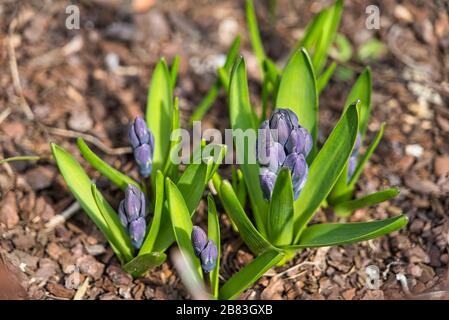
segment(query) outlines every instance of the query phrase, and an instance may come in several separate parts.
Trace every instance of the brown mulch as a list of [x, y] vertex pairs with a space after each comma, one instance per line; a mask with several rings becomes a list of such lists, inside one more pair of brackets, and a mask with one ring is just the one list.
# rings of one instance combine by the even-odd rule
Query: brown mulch
[[[243, 35], [243, 53], [247, 63], [253, 102], [260, 107], [259, 71], [245, 31], [244, 1], [145, 1], [152, 7], [135, 12], [122, 1], [95, 0], [81, 4], [81, 30], [68, 30], [65, 26], [65, 1], [50, 2], [5, 0], [0, 6], [0, 158], [22, 155], [42, 155], [42, 160], [14, 162], [0, 166], [0, 283], [7, 283], [0, 293], [0, 298], [65, 299], [176, 299], [189, 297], [169, 260], [143, 278], [133, 279], [123, 272], [104, 238], [84, 213], [79, 210], [66, 221], [49, 228], [47, 224], [73, 204], [74, 200], [50, 158], [49, 142], [56, 142], [74, 154], [84, 164], [71, 133], [84, 133], [98, 138], [107, 148], [95, 148], [106, 160], [122, 171], [136, 173], [129, 154], [113, 149], [127, 145], [126, 130], [129, 120], [143, 112], [152, 68], [162, 55], [170, 62], [177, 53], [181, 58], [179, 79], [175, 94], [180, 97], [180, 107], [184, 124], [215, 78], [215, 70], [236, 34]], [[371, 38], [378, 38], [387, 46], [387, 53], [370, 63], [373, 71], [372, 116], [367, 139], [372, 138], [382, 122], [387, 122], [385, 135], [358, 184], [357, 194], [362, 195], [391, 186], [399, 188], [401, 192], [397, 198], [374, 207], [356, 211], [347, 221], [363, 221], [388, 217], [403, 212], [411, 219], [406, 228], [387, 236], [358, 244], [304, 251], [283, 267], [271, 270], [241, 296], [245, 299], [391, 299], [397, 298], [448, 299], [449, 180], [449, 4], [445, 1], [378, 1], [381, 14], [381, 30], [365, 29], [365, 9], [369, 1], [346, 1], [340, 31], [350, 40], [355, 50]], [[268, 8], [258, 3], [256, 7], [266, 50], [276, 61], [284, 61], [311, 17], [330, 1], [296, 1], [278, 0], [277, 19], [272, 23]], [[320, 101], [321, 137], [326, 137], [337, 119], [354, 76], [347, 79], [336, 74], [323, 94]], [[223, 255], [222, 275], [226, 279], [253, 258], [222, 214], [223, 238]], [[203, 127], [225, 128], [227, 124], [226, 99], [223, 93], [203, 122]], [[86, 165], [87, 170], [114, 206], [118, 204], [122, 194], [97, 173]], [[369, 269], [380, 271], [380, 288], [373, 289], [367, 285]], [[332, 212], [318, 212], [316, 221], [337, 221]], [[205, 222], [205, 203], [201, 202], [195, 222]], [[359, 72], [364, 64], [354, 57], [347, 65]], [[20, 82], [11, 75], [16, 61]]]

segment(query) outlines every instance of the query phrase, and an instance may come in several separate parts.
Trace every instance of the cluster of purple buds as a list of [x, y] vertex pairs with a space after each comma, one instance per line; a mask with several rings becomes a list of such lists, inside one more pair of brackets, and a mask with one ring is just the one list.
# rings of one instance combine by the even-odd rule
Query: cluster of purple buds
[[213, 240], [209, 240], [206, 234], [203, 229], [197, 226], [193, 226], [191, 238], [192, 244], [194, 251], [195, 255], [199, 258], [201, 262], [201, 266], [204, 272], [208, 273], [212, 271], [215, 267], [217, 262], [218, 254], [217, 248]]
[[312, 138], [308, 130], [300, 126], [296, 114], [292, 111], [288, 109], [276, 109], [271, 116], [270, 120], [266, 120], [260, 125], [257, 146], [257, 155], [260, 166], [260, 171], [259, 176], [262, 189], [265, 199], [270, 200], [271, 198], [277, 176], [282, 168], [288, 168], [291, 173], [295, 201], [299, 196], [300, 192], [304, 186], [307, 179], [308, 171], [308, 166], [306, 162], [306, 158], [312, 148], [313, 143]]
[[132, 146], [134, 157], [139, 167], [140, 174], [144, 177], [148, 177], [151, 173], [152, 169], [152, 162], [154, 151], [154, 136], [148, 128], [145, 121], [142, 117], [137, 117], [132, 125], [129, 130], [129, 138]]
[[132, 243], [135, 248], [139, 249], [142, 245], [145, 236], [146, 230], [145, 212], [146, 206], [145, 196], [143, 192], [138, 188], [134, 185], [128, 184], [125, 194], [125, 198], [120, 202], [118, 211], [120, 220], [122, 224], [128, 232]]
[[357, 161], [359, 150], [361, 146], [361, 142], [362, 138], [360, 132], [358, 132], [355, 145], [348, 162], [348, 173], [347, 180], [349, 181], [352, 177], [355, 171], [357, 163]]

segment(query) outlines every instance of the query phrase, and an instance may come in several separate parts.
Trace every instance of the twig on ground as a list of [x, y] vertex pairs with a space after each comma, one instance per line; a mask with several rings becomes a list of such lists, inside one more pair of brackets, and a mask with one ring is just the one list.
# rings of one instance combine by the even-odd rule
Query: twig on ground
[[77, 290], [77, 291], [74, 296], [73, 300], [82, 300], [88, 288], [89, 284], [89, 277], [86, 277], [85, 281], [83, 283]]
[[34, 120], [34, 115], [23, 94], [22, 86], [21, 86], [16, 56], [14, 46], [12, 39], [13, 33], [18, 20], [14, 19], [11, 23], [9, 27], [9, 34], [7, 40], [7, 45], [9, 60], [9, 65], [12, 78], [13, 82], [13, 86], [16, 94], [20, 100], [20, 106], [23, 112], [26, 116], [28, 120]]
[[60, 224], [64, 223], [67, 220], [75, 213], [79, 210], [81, 209], [80, 204], [76, 201], [69, 206], [69, 207], [59, 214], [53, 217], [50, 221], [46, 223], [44, 232], [47, 233], [51, 232], [54, 228]]
[[131, 147], [126, 147], [112, 148], [104, 144], [101, 140], [94, 136], [89, 134], [83, 133], [77, 131], [51, 127], [45, 125], [37, 122], [38, 126], [43, 130], [51, 134], [57, 135], [70, 138], [76, 138], [80, 137], [89, 142], [93, 144], [97, 147], [103, 152], [110, 155], [121, 155], [131, 153], [132, 151]]
[[11, 109], [12, 108], [8, 107], [0, 113], [0, 125], [11, 113]]

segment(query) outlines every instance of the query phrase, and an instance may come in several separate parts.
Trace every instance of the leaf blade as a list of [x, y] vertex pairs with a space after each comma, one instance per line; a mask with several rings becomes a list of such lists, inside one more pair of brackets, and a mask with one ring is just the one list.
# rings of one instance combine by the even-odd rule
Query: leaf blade
[[295, 203], [295, 229], [296, 234], [294, 243], [297, 242], [302, 231], [313, 216], [315, 212], [330, 192], [345, 166], [355, 144], [358, 127], [358, 118], [356, 105], [352, 104], [342, 116], [326, 141], [324, 145], [312, 163], [309, 169], [309, 173], [307, 181], [298, 199]]
[[399, 190], [395, 188], [391, 188], [385, 190], [374, 193], [361, 197], [357, 199], [347, 201], [337, 204], [334, 208], [336, 215], [343, 217], [348, 216], [354, 211], [361, 208], [374, 205], [393, 198], [399, 194]]
[[259, 278], [267, 271], [276, 264], [282, 259], [283, 254], [277, 251], [273, 250], [268, 250], [254, 259], [254, 260], [244, 267], [238, 272], [231, 277], [221, 288], [219, 294], [219, 298], [223, 300], [235, 299], [242, 292]]
[[268, 217], [268, 233], [271, 243], [276, 246], [279, 246], [291, 244], [293, 237], [293, 226], [294, 222], [293, 203], [294, 203], [293, 196], [293, 189], [290, 171], [284, 168], [279, 174], [276, 180], [270, 205]]
[[328, 246], [348, 244], [372, 239], [397, 230], [404, 226], [408, 222], [408, 218], [404, 215], [400, 215], [398, 216], [378, 221], [367, 222], [316, 224], [305, 229], [298, 245], [288, 247], [294, 249]]
[[128, 184], [132, 184], [142, 190], [141, 186], [135, 181], [126, 175], [111, 166], [104, 161], [93, 152], [88, 146], [85, 142], [83, 138], [79, 137], [77, 140], [78, 147], [81, 153], [86, 160], [96, 169], [103, 175], [109, 179], [109, 180], [123, 191], [125, 191], [128, 185]]
[[219, 282], [219, 273], [221, 253], [221, 246], [220, 231], [219, 218], [215, 204], [215, 203], [211, 194], [209, 194], [208, 197], [208, 239], [213, 240], [217, 247], [217, 258], [216, 267], [211, 271], [209, 276], [210, 278], [210, 285], [212, 293], [214, 297], [218, 298]]

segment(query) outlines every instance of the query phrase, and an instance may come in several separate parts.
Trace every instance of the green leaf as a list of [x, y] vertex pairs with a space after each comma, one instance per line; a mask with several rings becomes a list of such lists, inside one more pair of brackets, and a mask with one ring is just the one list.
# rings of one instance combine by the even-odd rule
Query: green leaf
[[151, 83], [148, 94], [146, 116], [146, 121], [148, 126], [154, 135], [155, 147], [153, 159], [153, 170], [163, 169], [163, 166], [168, 155], [170, 144], [170, 137], [172, 130], [173, 109], [172, 86], [170, 74], [166, 63], [164, 59], [161, 59], [157, 65], [153, 73]]
[[166, 259], [166, 254], [158, 252], [153, 252], [139, 255], [133, 259], [123, 266], [124, 271], [130, 274], [134, 277], [138, 277], [143, 275], [149, 270], [162, 264]]
[[[190, 123], [201, 120], [206, 112], [207, 112], [212, 105], [218, 95], [219, 91], [222, 86], [227, 88], [229, 82], [223, 83], [223, 78], [219, 77], [209, 90], [206, 95], [195, 110], [190, 119]], [[241, 40], [240, 36], [236, 36], [228, 52], [225, 63], [224, 68], [229, 75], [240, 48], [240, 44]]]
[[380, 60], [388, 51], [388, 49], [386, 45], [381, 41], [375, 38], [371, 38], [360, 46], [357, 53], [358, 59], [365, 62]]
[[353, 103], [359, 99], [360, 101], [359, 118], [360, 116], [359, 125], [359, 129], [362, 136], [362, 142], [365, 135], [368, 124], [371, 111], [371, 71], [368, 66], [360, 75], [354, 84], [346, 100], [345, 104], [345, 108], [346, 108]]
[[294, 243], [298, 241], [301, 233], [313, 216], [315, 212], [326, 198], [343, 170], [349, 158], [355, 143], [358, 129], [358, 118], [356, 105], [351, 105], [342, 116], [326, 141], [324, 145], [312, 163], [310, 167], [307, 181], [298, 199], [295, 203], [295, 231], [296, 235]]
[[[178, 165], [173, 162], [172, 160], [175, 156], [178, 149], [175, 147], [180, 143], [181, 137], [171, 140], [170, 144], [169, 155], [165, 164], [164, 175], [170, 177], [171, 179], [176, 180], [178, 176], [177, 176], [179, 172]], [[179, 98], [175, 97], [173, 108], [173, 120], [172, 125], [173, 131], [180, 128], [179, 109]]]
[[368, 161], [374, 152], [381, 140], [384, 132], [385, 124], [386, 123], [382, 123], [380, 129], [377, 133], [371, 144], [368, 148], [363, 155], [364, 156], [359, 157], [357, 165], [353, 175], [350, 180], [348, 185], [350, 189], [353, 189], [361, 174], [365, 165]]
[[[244, 132], [249, 129], [253, 130], [255, 137], [251, 144], [249, 141], [244, 142], [244, 146], [237, 155], [254, 155], [254, 161], [256, 157], [255, 152], [255, 145], [257, 136], [257, 132], [249, 97], [246, 69], [244, 60], [241, 56], [235, 63], [231, 76], [229, 91], [229, 101], [230, 123], [235, 133], [239, 128]], [[250, 161], [244, 159], [240, 159], [240, 166], [244, 176], [256, 224], [258, 229], [262, 234], [266, 234], [265, 225], [268, 207], [266, 202], [263, 197], [262, 191], [259, 182], [259, 167], [257, 163], [249, 163]]]
[[128, 261], [132, 259], [134, 255], [134, 250], [127, 232], [122, 225], [117, 213], [110, 205], [97, 189], [95, 184], [91, 184], [91, 191], [97, 206], [105, 221], [108, 226], [109, 231], [114, 239], [114, 242], [126, 259], [125, 261]]
[[219, 218], [215, 204], [214, 199], [210, 193], [208, 196], [208, 239], [213, 240], [217, 247], [218, 255], [216, 266], [209, 275], [210, 279], [210, 285], [212, 293], [214, 297], [218, 298], [219, 280], [220, 259], [221, 255], [221, 248], [220, 231]]
[[336, 215], [343, 217], [349, 216], [352, 212], [358, 209], [365, 207], [374, 205], [393, 198], [399, 194], [399, 190], [393, 188], [385, 190], [364, 196], [360, 198], [353, 200], [347, 201], [337, 204], [334, 208]]
[[158, 170], [156, 174], [156, 181], [155, 185], [156, 189], [155, 194], [155, 204], [154, 213], [150, 229], [141, 247], [138, 255], [142, 255], [150, 253], [153, 251], [154, 244], [157, 238], [160, 228], [162, 216], [164, 201], [164, 177], [162, 173]]
[[326, 60], [330, 46], [334, 40], [340, 21], [343, 7], [343, 0], [337, 0], [332, 6], [327, 9], [325, 9], [326, 11], [325, 17], [322, 22], [320, 36], [316, 44], [314, 52], [312, 59], [315, 70], [320, 73], [326, 62]]
[[329, 55], [334, 59], [340, 62], [346, 62], [350, 60], [352, 56], [353, 51], [352, 46], [350, 42], [344, 34], [337, 33], [335, 39], [334, 43], [334, 47], [331, 47], [329, 51]]
[[235, 299], [246, 289], [250, 286], [262, 276], [267, 271], [281, 260], [283, 255], [282, 253], [275, 250], [268, 250], [256, 258], [238, 272], [231, 277], [221, 288], [219, 292], [219, 298], [223, 300]]
[[319, 77], [317, 81], [317, 88], [318, 94], [319, 96], [324, 89], [331, 78], [337, 66], [338, 65], [334, 62], [332, 62], [332, 63]]
[[96, 169], [103, 175], [109, 179], [113, 183], [123, 191], [125, 191], [128, 185], [128, 184], [132, 184], [142, 190], [141, 186], [135, 181], [126, 175], [115, 169], [105, 162], [94, 153], [88, 146], [83, 139], [82, 137], [77, 138], [77, 143], [80, 151], [84, 158]]
[[278, 90], [276, 101], [276, 108], [288, 108], [295, 112], [298, 117], [300, 125], [306, 128], [312, 136], [314, 144], [314, 148], [311, 154], [313, 160], [313, 155], [316, 150], [315, 148], [317, 139], [318, 127], [318, 100], [315, 74], [308, 55], [304, 48], [295, 52], [284, 69]]
[[270, 205], [268, 220], [268, 233], [271, 243], [276, 246], [279, 246], [291, 244], [293, 237], [293, 227], [294, 223], [293, 219], [294, 215], [293, 206], [294, 201], [293, 198], [293, 189], [290, 171], [284, 168], [280, 172], [276, 180]]
[[265, 59], [265, 54], [257, 22], [256, 13], [255, 15], [254, 5], [252, 0], [246, 0], [246, 15], [250, 40], [255, 54], [258, 60], [260, 68], [262, 73], [264, 72], [263, 66], [263, 62]]
[[210, 180], [217, 171], [223, 160], [226, 154], [227, 150], [227, 146], [222, 144], [216, 144], [210, 143], [204, 147], [203, 152], [203, 161], [206, 160], [207, 162], [207, 169], [208, 167], [207, 173], [206, 184]]
[[172, 65], [170, 71], [170, 80], [172, 88], [172, 90], [175, 88], [178, 74], [180, 59], [179, 55], [176, 55], [173, 60], [172, 63]]
[[402, 228], [408, 222], [408, 218], [404, 215], [400, 215], [398, 216], [378, 221], [350, 223], [340, 223], [316, 224], [306, 228], [302, 234], [298, 245], [290, 246], [287, 248], [292, 249], [297, 249], [317, 247], [323, 247], [347, 244], [368, 240], [379, 237]]
[[61, 147], [53, 143], [51, 145], [52, 152], [60, 172], [66, 182], [69, 189], [75, 198], [89, 217], [101, 231], [109, 242], [112, 248], [122, 262], [127, 261], [129, 257], [124, 248], [121, 248], [107, 224], [102, 214], [99, 210], [91, 191], [91, 181], [79, 163], [65, 150]]
[[232, 186], [227, 180], [223, 180], [220, 185], [219, 193], [223, 206], [233, 222], [235, 223], [242, 238], [245, 243], [254, 254], [259, 254], [273, 247], [254, 226], [246, 214], [233, 190]]
[[178, 245], [182, 254], [188, 256], [185, 258], [191, 259], [201, 279], [202, 277], [201, 265], [198, 258], [195, 256], [191, 240], [191, 236], [193, 225], [192, 226], [191, 216], [183, 197], [181, 193], [174, 183], [168, 178], [166, 178], [166, 189], [168, 205], [174, 233]]

